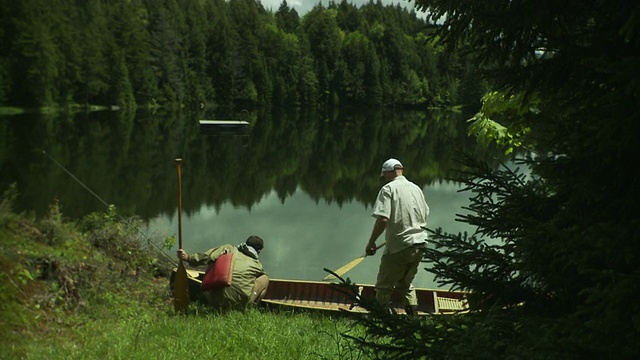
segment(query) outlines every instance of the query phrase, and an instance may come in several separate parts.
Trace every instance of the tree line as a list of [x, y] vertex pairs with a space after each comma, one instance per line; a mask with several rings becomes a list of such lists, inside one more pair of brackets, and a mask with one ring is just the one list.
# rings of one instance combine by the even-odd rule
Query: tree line
[[324, 6], [319, 4], [302, 17], [283, 0], [277, 11], [268, 11], [256, 0], [142, 0], [120, 1], [94, 0], [28, 0], [22, 1], [0, 0], [0, 104], [27, 107], [56, 106], [72, 104], [130, 107], [198, 107], [214, 108], [280, 106], [316, 107], [342, 105], [419, 106], [438, 106], [479, 101], [482, 89], [472, 68], [437, 44], [433, 37], [433, 26], [401, 6], [385, 6], [379, 1], [356, 7], [345, 0]]

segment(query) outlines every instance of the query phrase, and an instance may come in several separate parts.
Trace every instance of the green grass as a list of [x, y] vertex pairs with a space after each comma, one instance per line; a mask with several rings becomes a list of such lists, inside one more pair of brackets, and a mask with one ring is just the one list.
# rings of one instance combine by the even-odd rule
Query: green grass
[[177, 315], [167, 311], [151, 311], [139, 308], [117, 307], [102, 314], [102, 318], [98, 319], [87, 316], [86, 322], [63, 328], [62, 332], [55, 331], [49, 336], [23, 342], [19, 348], [13, 348], [15, 356], [32, 359], [50, 359], [54, 358], [77, 359], [169, 359], [202, 357], [212, 359], [332, 359], [345, 358], [339, 355], [342, 339], [338, 338], [339, 332], [348, 330], [345, 321], [335, 322], [329, 318], [300, 314], [289, 314], [265, 312], [258, 309], [220, 314], [210, 313], [187, 315]]
[[185, 314], [176, 314], [170, 299], [168, 274], [170, 268], [152, 247], [142, 246], [151, 239], [138, 239], [139, 232], [118, 222], [113, 208], [103, 214], [93, 214], [80, 221], [65, 220], [56, 204], [52, 205], [49, 214], [41, 219], [25, 214], [16, 214], [11, 211], [11, 204], [18, 195], [12, 187], [0, 200], [0, 313], [0, 359], [190, 359], [194, 358], [217, 359], [363, 359], [362, 353], [341, 334], [363, 331], [348, 319], [312, 313], [269, 310], [258, 308], [220, 313], [197, 303], [192, 303]]

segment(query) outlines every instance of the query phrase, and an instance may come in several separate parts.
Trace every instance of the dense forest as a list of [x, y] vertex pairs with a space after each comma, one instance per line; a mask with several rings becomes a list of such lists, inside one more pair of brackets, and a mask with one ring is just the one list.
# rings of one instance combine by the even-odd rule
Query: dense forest
[[385, 6], [379, 1], [356, 7], [345, 0], [315, 7], [302, 17], [284, 1], [275, 13], [266, 10], [258, 0], [133, 0], [129, 1], [71, 0], [0, 0], [0, 105], [27, 107], [90, 105], [130, 107], [252, 108], [270, 106], [318, 107], [344, 105], [423, 107], [478, 102], [482, 90], [472, 67], [465, 67], [455, 54], [444, 52], [433, 37], [433, 26], [401, 6]]

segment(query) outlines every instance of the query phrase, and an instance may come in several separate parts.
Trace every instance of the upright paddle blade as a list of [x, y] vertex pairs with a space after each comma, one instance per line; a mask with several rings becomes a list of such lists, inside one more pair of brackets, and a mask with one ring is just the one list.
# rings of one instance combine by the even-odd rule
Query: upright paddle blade
[[[334, 271], [334, 273], [338, 275], [338, 276], [342, 276], [347, 272], [349, 271], [362, 262], [367, 255], [366, 253], [358, 257]], [[337, 278], [333, 274], [329, 274], [322, 280], [324, 281], [333, 280]], [[383, 243], [377, 246], [376, 251], [385, 245], [384, 241]]]
[[[180, 258], [178, 268], [176, 273], [174, 287], [174, 307], [176, 311], [181, 312], [187, 311], [186, 310], [190, 300], [188, 290], [188, 276], [182, 260]], [[181, 159], [175, 159], [178, 178], [178, 208], [179, 240], [179, 248], [183, 249], [182, 232], [182, 213], [181, 168]]]
[[174, 308], [176, 312], [185, 312], [189, 304], [190, 300], [188, 290], [188, 278], [186, 270], [183, 264], [182, 260], [179, 260], [179, 265], [177, 271], [175, 275], [174, 286]]

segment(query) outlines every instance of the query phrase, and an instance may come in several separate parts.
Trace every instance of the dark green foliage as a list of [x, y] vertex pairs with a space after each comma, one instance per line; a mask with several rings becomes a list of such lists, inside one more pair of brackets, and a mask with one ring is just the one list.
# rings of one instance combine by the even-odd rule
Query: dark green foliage
[[[414, 336], [432, 340], [429, 347], [413, 358], [454, 359], [637, 359], [640, 355], [638, 316], [640, 307], [635, 300], [640, 294], [640, 245], [636, 231], [640, 223], [636, 191], [638, 142], [635, 138], [640, 131], [638, 76], [640, 65], [640, 41], [638, 5], [623, 1], [564, 3], [532, 1], [527, 2], [420, 0], [416, 3], [433, 18], [444, 22], [437, 34], [446, 48], [470, 53], [467, 58], [475, 61], [480, 79], [490, 81], [506, 98], [519, 99], [491, 118], [508, 128], [527, 129], [520, 139], [527, 151], [520, 154], [521, 161], [495, 169], [469, 157], [462, 162], [470, 170], [460, 175], [471, 195], [471, 203], [457, 218], [478, 228], [473, 234], [449, 234], [439, 229], [432, 231], [431, 241], [434, 246], [425, 257], [427, 269], [436, 275], [441, 284], [469, 291], [471, 313], [431, 319], [414, 328], [407, 324]], [[384, 318], [366, 324], [377, 337], [358, 340], [371, 349], [390, 342], [404, 346], [402, 352], [381, 346], [386, 358], [409, 354], [411, 348], [424, 349], [419, 342], [410, 346], [393, 337], [399, 331], [393, 320]]]
[[251, 0], [161, 1], [112, 1], [29, 0], [5, 3], [0, 14], [0, 104], [18, 106], [116, 105], [123, 107], [211, 108], [227, 114], [232, 109], [248, 109], [268, 106], [323, 107], [330, 105], [379, 105], [412, 106], [450, 105], [459, 99], [476, 104], [483, 91], [469, 83], [460, 89], [457, 84], [466, 76], [467, 69], [435, 49], [433, 43], [425, 40], [430, 34], [424, 21], [400, 6], [384, 6], [379, 2], [357, 7], [345, 1], [317, 6], [302, 17], [284, 1], [275, 13], [267, 12], [260, 3]]
[[292, 8], [290, 8], [286, 1], [283, 1], [275, 14], [277, 24], [279, 28], [288, 33], [292, 33], [296, 32], [299, 26], [300, 21], [299, 16], [296, 10]]

